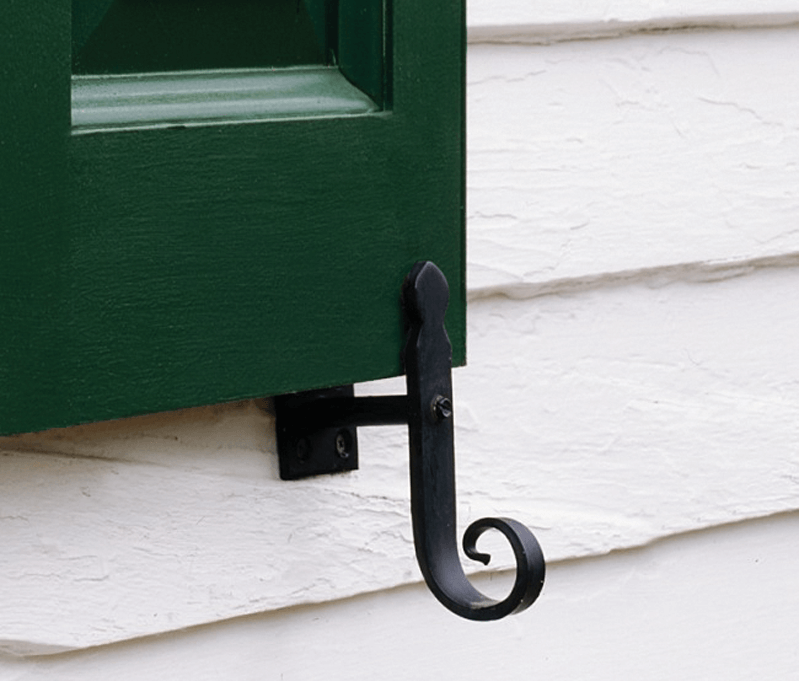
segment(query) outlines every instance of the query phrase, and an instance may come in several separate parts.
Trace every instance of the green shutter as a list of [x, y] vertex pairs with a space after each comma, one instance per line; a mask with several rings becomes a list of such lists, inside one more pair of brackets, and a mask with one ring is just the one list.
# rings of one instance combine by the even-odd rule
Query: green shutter
[[[196, 91], [188, 104], [172, 91], [180, 79], [239, 78], [237, 72], [179, 74], [150, 99], [127, 93], [144, 110], [177, 101], [187, 108], [181, 121], [160, 114], [124, 125], [126, 81], [76, 80], [76, 102], [97, 85], [104, 106], [121, 113], [117, 122], [72, 127], [72, 3], [68, 0], [44, 3], [6, 0], [0, 8], [4, 37], [0, 44], [0, 175], [2, 182], [0, 205], [0, 433], [21, 432], [399, 375], [403, 330], [398, 291], [405, 275], [417, 260], [434, 260], [450, 281], [451, 299], [447, 320], [456, 365], [465, 362], [464, 152], [464, 14], [460, 2], [340, 0], [329, 37], [340, 47], [331, 66], [298, 67], [300, 110], [277, 113], [267, 92], [253, 109], [225, 117], [228, 100], [215, 94], [207, 108]], [[269, 69], [242, 71], [242, 80], [263, 78], [269, 90]], [[361, 103], [339, 110], [326, 103], [348, 97]], [[316, 33], [321, 2], [308, 4]], [[276, 80], [293, 73], [274, 68]], [[215, 104], [223, 113], [203, 117]], [[229, 97], [250, 101], [240, 90]]]

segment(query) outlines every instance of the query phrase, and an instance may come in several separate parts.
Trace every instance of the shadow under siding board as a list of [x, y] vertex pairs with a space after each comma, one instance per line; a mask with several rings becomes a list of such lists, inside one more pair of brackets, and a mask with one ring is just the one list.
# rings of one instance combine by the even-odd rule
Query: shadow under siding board
[[731, 29], [783, 26], [794, 24], [799, 20], [799, 12], [793, 0], [711, 0], [698, 4], [692, 0], [673, 0], [667, 3], [650, 0], [611, 0], [602, 4], [586, 3], [581, 0], [543, 0], [532, 5], [524, 0], [475, 0], [469, 3], [468, 21], [470, 42], [523, 42], [543, 44], [555, 41], [605, 37], [622, 37], [635, 32], [692, 30], [713, 27], [724, 29]]

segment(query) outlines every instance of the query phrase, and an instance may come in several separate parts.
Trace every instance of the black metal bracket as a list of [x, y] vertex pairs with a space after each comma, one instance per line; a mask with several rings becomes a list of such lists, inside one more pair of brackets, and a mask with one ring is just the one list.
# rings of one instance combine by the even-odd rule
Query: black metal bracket
[[463, 537], [463, 550], [468, 557], [488, 565], [490, 555], [476, 551], [476, 539], [488, 529], [497, 529], [508, 539], [516, 560], [516, 578], [510, 594], [503, 600], [490, 599], [472, 586], [463, 571], [457, 549], [451, 365], [451, 347], [443, 322], [450, 292], [445, 277], [432, 262], [417, 263], [403, 283], [402, 298], [409, 329], [403, 356], [408, 394], [395, 396], [355, 397], [351, 386], [276, 397], [275, 402], [281, 478], [292, 479], [357, 469], [357, 426], [408, 424], [409, 433], [412, 523], [417, 559], [427, 585], [442, 604], [456, 614], [471, 620], [493, 620], [524, 610], [534, 602], [543, 588], [545, 566], [542, 550], [532, 533], [522, 524], [508, 518], [483, 518], [469, 525]]
[[275, 410], [277, 426], [277, 445], [279, 456], [280, 475], [283, 480], [294, 480], [310, 476], [351, 471], [358, 468], [357, 432], [354, 425], [348, 423], [325, 425], [310, 412], [324, 410], [329, 400], [337, 400], [354, 397], [353, 385], [286, 395], [275, 398]]

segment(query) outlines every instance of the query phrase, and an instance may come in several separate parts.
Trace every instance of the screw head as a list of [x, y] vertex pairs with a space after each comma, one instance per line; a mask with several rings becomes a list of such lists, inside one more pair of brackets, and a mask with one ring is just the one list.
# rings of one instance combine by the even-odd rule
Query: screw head
[[453, 412], [452, 401], [448, 398], [438, 394], [433, 400], [431, 407], [434, 415], [437, 421], [442, 421], [451, 417]]
[[350, 456], [352, 445], [352, 437], [348, 430], [342, 429], [336, 434], [335, 441], [335, 447], [336, 455], [340, 458], [345, 459]]

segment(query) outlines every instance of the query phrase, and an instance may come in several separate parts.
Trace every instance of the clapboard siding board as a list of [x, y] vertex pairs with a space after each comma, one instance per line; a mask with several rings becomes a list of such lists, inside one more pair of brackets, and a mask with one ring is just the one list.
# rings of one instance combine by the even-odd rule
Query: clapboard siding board
[[[797, 268], [769, 268], [706, 283], [652, 279], [530, 299], [484, 298], [470, 305], [470, 365], [454, 372], [460, 527], [484, 515], [511, 515], [533, 527], [549, 560], [571, 559], [644, 544], [672, 534], [795, 509], [799, 498], [798, 426], [799, 356], [794, 306]], [[290, 483], [278, 480], [271, 416], [250, 402], [6, 439], [0, 459], [0, 523], [5, 545], [0, 561], [0, 590], [5, 596], [0, 632], [6, 651], [30, 653], [91, 646], [293, 605], [331, 600], [420, 580], [410, 533], [406, 439], [402, 428], [363, 430], [360, 472]], [[401, 380], [367, 387], [382, 391], [402, 390]]]
[[602, 2], [586, 2], [582, 0], [545, 0], [533, 3], [526, 0], [470, 0], [468, 7], [468, 21], [470, 41], [487, 41], [506, 40], [534, 42], [625, 33], [631, 30], [682, 28], [694, 26], [716, 26], [745, 27], [788, 24], [799, 20], [799, 1], [791, 0], [709, 0], [702, 2], [695, 0], [609, 0]]
[[691, 32], [633, 36], [624, 39], [562, 43], [549, 46], [471, 45], [468, 57], [469, 156], [468, 161], [468, 285], [472, 297], [498, 288], [516, 295], [564, 280], [675, 266], [744, 261], [799, 253], [796, 217], [799, 209], [799, 80], [792, 65], [799, 62], [799, 29]]
[[[544, 594], [530, 612], [486, 625], [474, 625], [440, 608], [422, 584], [317, 606], [292, 608], [87, 651], [32, 659], [0, 658], [0, 678], [16, 681], [140, 681], [147, 678], [162, 681], [261, 681], [268, 678], [289, 681], [446, 679], [481, 681], [488, 677], [519, 681], [540, 677], [553, 681], [635, 679], [639, 681], [668, 681], [677, 678], [735, 681], [750, 681], [755, 678], [794, 679], [797, 671], [796, 652], [799, 640], [795, 619], [799, 601], [799, 573], [796, 569], [799, 514], [795, 513], [671, 538], [650, 547], [572, 563], [550, 565]], [[506, 575], [477, 582], [485, 592], [508, 587]]]

